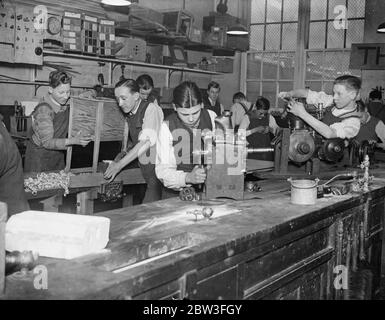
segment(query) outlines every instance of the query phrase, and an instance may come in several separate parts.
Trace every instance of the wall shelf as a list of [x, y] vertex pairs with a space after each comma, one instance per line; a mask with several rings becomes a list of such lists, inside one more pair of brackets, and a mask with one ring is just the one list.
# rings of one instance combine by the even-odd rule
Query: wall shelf
[[210, 71], [203, 70], [199, 69], [194, 69], [182, 67], [153, 64], [143, 62], [135, 61], [123, 60], [112, 58], [106, 58], [91, 56], [84, 55], [80, 54], [59, 52], [54, 51], [44, 50], [43, 52], [44, 56], [50, 56], [68, 58], [79, 59], [91, 61], [112, 63], [116, 64], [120, 64], [151, 68], [185, 72], [202, 74], [213, 75], [221, 75], [221, 73]]

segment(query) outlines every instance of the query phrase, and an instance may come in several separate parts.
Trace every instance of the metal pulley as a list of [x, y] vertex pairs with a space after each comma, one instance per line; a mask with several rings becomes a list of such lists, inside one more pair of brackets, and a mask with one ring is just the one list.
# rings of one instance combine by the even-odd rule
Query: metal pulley
[[315, 150], [315, 144], [314, 139], [308, 130], [294, 130], [290, 136], [289, 155], [289, 159], [293, 161], [298, 163], [302, 163], [308, 161], [312, 156]]
[[324, 142], [318, 151], [318, 157], [322, 160], [330, 162], [337, 162], [342, 159], [343, 155], [344, 155], [345, 145], [344, 140], [339, 138], [332, 138], [334, 139], [329, 139], [325, 141]]

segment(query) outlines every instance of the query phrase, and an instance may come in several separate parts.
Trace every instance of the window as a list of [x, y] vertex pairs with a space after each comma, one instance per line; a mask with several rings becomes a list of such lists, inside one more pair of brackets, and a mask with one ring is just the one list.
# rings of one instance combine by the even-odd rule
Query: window
[[[282, 91], [293, 90], [295, 81], [295, 74], [300, 75], [305, 82], [301, 84], [314, 90], [322, 90], [331, 94], [334, 78], [344, 74], [361, 75], [360, 70], [349, 70], [351, 44], [363, 42], [365, 12], [365, 0], [306, 0], [300, 3], [296, 0], [251, 0], [250, 49], [247, 60], [247, 96], [250, 101], [254, 101], [258, 96], [262, 95], [269, 99], [272, 106], [277, 107], [283, 106], [283, 102], [277, 98], [277, 94]], [[306, 56], [303, 62], [295, 65], [297, 50], [300, 44], [297, 40], [302, 38], [306, 44], [305, 50]], [[298, 21], [309, 21], [309, 33], [298, 35]], [[310, 7], [310, 16], [306, 16], [308, 10], [304, 6]]]
[[299, 0], [252, 0], [251, 11], [252, 9], [250, 29], [251, 27], [250, 48], [252, 50], [291, 50], [295, 49], [297, 38], [298, 16], [299, 4]]
[[269, 100], [272, 106], [281, 105], [282, 101], [278, 100], [277, 97], [278, 92], [292, 90], [294, 85], [294, 71], [295, 65], [294, 60], [295, 56], [294, 52], [282, 52], [267, 52], [250, 54], [248, 62], [247, 87], [247, 96], [249, 100], [254, 102], [258, 96], [264, 96]]
[[309, 45], [308, 49], [345, 48], [350, 48], [352, 43], [363, 43], [365, 10], [365, 0], [310, 0], [310, 8]]

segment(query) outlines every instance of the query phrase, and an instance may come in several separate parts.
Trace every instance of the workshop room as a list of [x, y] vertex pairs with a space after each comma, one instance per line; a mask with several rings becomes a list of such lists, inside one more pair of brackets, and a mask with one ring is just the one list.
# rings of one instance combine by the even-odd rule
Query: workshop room
[[0, 194], [0, 300], [382, 300], [385, 296], [385, 1], [378, 0], [0, 0]]

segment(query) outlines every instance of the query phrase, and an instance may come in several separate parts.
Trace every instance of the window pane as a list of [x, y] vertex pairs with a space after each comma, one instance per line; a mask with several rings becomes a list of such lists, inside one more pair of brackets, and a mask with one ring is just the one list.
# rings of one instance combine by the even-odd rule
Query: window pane
[[298, 0], [284, 0], [283, 5], [283, 21], [298, 21], [298, 8], [299, 10]]
[[282, 50], [294, 50], [296, 49], [297, 39], [297, 34], [298, 24], [296, 23], [292, 23], [288, 24], [283, 24], [282, 37]]
[[271, 107], [275, 107], [277, 104], [276, 100], [277, 98], [277, 87], [276, 82], [263, 82], [262, 85], [262, 96], [269, 100]]
[[313, 52], [308, 52], [307, 55], [306, 76], [306, 80], [321, 79], [322, 79], [323, 58], [323, 53], [316, 52], [312, 53]]
[[281, 53], [280, 56], [280, 62], [279, 71], [280, 69], [279, 79], [294, 79], [294, 75], [295, 59], [294, 61], [295, 54], [293, 53]]
[[327, 0], [311, 0], [311, 20], [322, 20], [326, 19]]
[[[279, 82], [279, 92], [285, 92], [293, 90], [294, 86], [294, 83], [289, 81], [281, 82], [283, 81]], [[281, 99], [278, 99], [278, 107], [283, 109], [285, 106], [285, 101]]]
[[255, 82], [251, 81], [253, 82], [247, 82], [247, 92], [246, 94], [248, 101], [253, 102], [255, 102], [257, 98], [261, 95], [260, 88], [260, 82]]
[[332, 21], [328, 23], [328, 31], [327, 48], [344, 48], [344, 37], [345, 29], [336, 29], [333, 21]]
[[[332, 20], [345, 13], [347, 14], [346, 0], [329, 0], [329, 6], [328, 19], [331, 20]], [[343, 10], [342, 12], [340, 7], [339, 9], [338, 6], [344, 6]], [[347, 18], [345, 14], [344, 18]]]
[[250, 53], [252, 54], [248, 54], [247, 73], [247, 79], [259, 79], [262, 77], [261, 76], [262, 54], [260, 54], [254, 53], [256, 54]]
[[281, 21], [282, 5], [282, 0], [268, 0], [267, 5], [267, 22], [279, 22]]
[[272, 24], [274, 25], [266, 25], [266, 45], [265, 50], [279, 50], [280, 48], [280, 33], [281, 25], [277, 24]]
[[263, 79], [277, 79], [278, 73], [277, 75], [279, 61], [279, 57], [277, 53], [265, 53], [263, 59]]
[[345, 52], [341, 52], [337, 51], [335, 52], [325, 52], [324, 73], [324, 78], [327, 79], [334, 79], [339, 76], [346, 74], [349, 72], [350, 53], [349, 51]]
[[347, 48], [351, 48], [351, 44], [354, 43], [361, 43], [363, 42], [364, 32], [364, 20], [351, 20], [349, 21], [348, 22], [348, 26], [347, 33], [346, 46]]
[[305, 83], [305, 87], [311, 89], [309, 90], [318, 91], [322, 91], [322, 82], [320, 81], [306, 81]]
[[309, 40], [309, 49], [321, 49], [325, 48], [325, 33], [326, 23], [324, 22], [313, 22], [315, 23], [310, 23]]
[[257, 25], [259, 26], [253, 25], [251, 26], [250, 27], [250, 50], [263, 50], [264, 36], [264, 28], [266, 28], [262, 25], [263, 26]]
[[348, 0], [348, 18], [361, 18], [365, 17], [365, 8], [366, 0]]
[[252, 10], [251, 15], [251, 23], [264, 23], [265, 21], [265, 1], [267, 0], [252, 0], [251, 6]]

